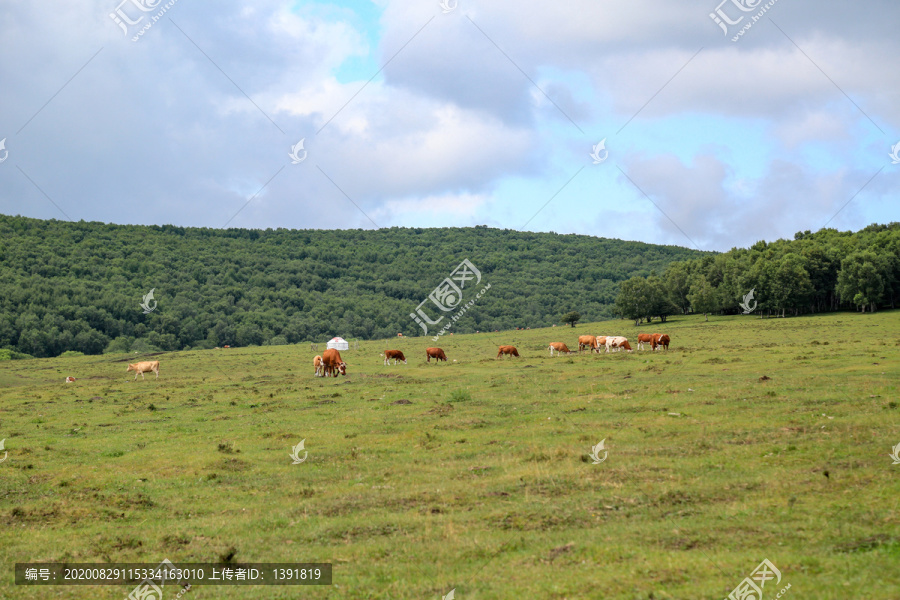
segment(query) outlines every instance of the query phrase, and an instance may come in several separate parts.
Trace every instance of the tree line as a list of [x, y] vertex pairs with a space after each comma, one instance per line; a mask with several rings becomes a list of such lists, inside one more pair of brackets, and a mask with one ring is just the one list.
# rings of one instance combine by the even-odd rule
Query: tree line
[[900, 223], [893, 222], [887, 225], [873, 224], [857, 232], [840, 232], [834, 229], [823, 229], [815, 233], [808, 231], [796, 233], [793, 240], [761, 241], [746, 249], [735, 248], [727, 252], [674, 262], [662, 271], [645, 276], [635, 276], [620, 282], [614, 310], [620, 317], [635, 320], [636, 324], [655, 317], [664, 322], [669, 315], [689, 313], [722, 314], [753, 313], [768, 316], [784, 316], [847, 309], [873, 312], [880, 308], [894, 308], [900, 296]]
[[[615, 318], [614, 303], [620, 281], [665, 270], [670, 263], [711, 255], [690, 249], [576, 235], [522, 232], [481, 226], [466, 228], [395, 228], [372, 230], [209, 229], [172, 226], [142, 226], [48, 220], [0, 215], [0, 350], [0, 359], [26, 356], [47, 357], [73, 351], [88, 354], [123, 352], [322, 342], [334, 336], [362, 339], [425, 335], [410, 315], [467, 258], [492, 288], [452, 326], [455, 333], [549, 326], [574, 308], [588, 321]], [[141, 305], [151, 288], [155, 292], [148, 313]]]

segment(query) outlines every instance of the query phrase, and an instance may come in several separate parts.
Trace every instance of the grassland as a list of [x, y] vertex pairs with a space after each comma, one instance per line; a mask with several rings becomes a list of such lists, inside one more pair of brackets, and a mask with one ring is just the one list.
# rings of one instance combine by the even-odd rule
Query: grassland
[[[888, 455], [900, 439], [899, 380], [900, 312], [764, 320], [751, 317], [681, 318], [636, 329], [625, 320], [549, 329], [449, 336], [440, 341], [451, 362], [425, 364], [426, 338], [366, 342], [344, 354], [350, 374], [340, 379], [313, 378], [309, 344], [162, 353], [160, 380], [132, 381], [125, 364], [141, 357], [116, 355], [0, 362], [0, 432], [10, 456], [0, 466], [0, 598], [124, 598], [130, 587], [18, 587], [11, 585], [14, 562], [216, 562], [226, 557], [249, 562], [333, 562], [335, 579], [331, 588], [195, 586], [185, 598], [257, 598], [438, 599], [454, 588], [456, 599], [722, 599], [766, 557], [783, 573], [780, 587], [766, 587], [766, 600], [789, 582], [788, 600], [900, 599], [900, 469]], [[638, 331], [665, 331], [673, 338], [670, 351], [548, 357], [547, 345], [586, 333], [635, 335]], [[377, 354], [388, 346], [405, 350], [410, 364], [385, 367]], [[523, 357], [494, 359], [498, 344], [515, 344]], [[308, 459], [292, 466], [290, 448], [304, 438]], [[597, 465], [586, 456], [604, 438], [609, 458]]]

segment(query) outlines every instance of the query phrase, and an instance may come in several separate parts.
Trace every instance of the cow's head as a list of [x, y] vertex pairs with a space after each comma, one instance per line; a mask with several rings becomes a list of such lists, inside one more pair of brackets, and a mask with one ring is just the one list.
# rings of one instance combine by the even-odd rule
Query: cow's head
[[129, 364], [126, 369], [126, 372], [128, 372], [132, 370], [135, 370], [136, 366], [136, 364]]
[[346, 363], [342, 361], [342, 362], [339, 363], [338, 367], [337, 367], [341, 375], [346, 375]]

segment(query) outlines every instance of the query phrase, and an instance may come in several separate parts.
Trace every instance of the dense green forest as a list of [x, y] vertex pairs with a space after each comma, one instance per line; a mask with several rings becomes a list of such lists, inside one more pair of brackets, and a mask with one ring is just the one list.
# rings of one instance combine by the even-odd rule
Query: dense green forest
[[794, 240], [779, 240], [772, 243], [758, 242], [748, 249], [733, 249], [726, 253], [701, 257], [673, 263], [659, 275], [637, 276], [621, 282], [615, 305], [616, 314], [637, 321], [687, 312], [710, 313], [739, 313], [782, 316], [845, 309], [872, 311], [885, 307], [894, 308], [900, 299], [900, 222], [886, 225], [873, 224], [856, 233], [825, 229], [812, 234], [809, 230], [795, 234]]
[[[67, 352], [141, 351], [326, 341], [334, 335], [364, 339], [424, 333], [410, 316], [465, 258], [482, 273], [478, 288], [491, 287], [452, 327], [454, 332], [548, 326], [572, 310], [589, 322], [612, 317], [619, 282], [634, 276], [663, 272], [669, 264], [706, 255], [689, 249], [575, 235], [475, 228], [348, 230], [262, 230], [187, 228], [171, 226], [126, 226], [89, 222], [47, 221], [0, 215], [0, 350], [0, 358], [23, 353], [41, 358]], [[140, 306], [150, 290], [154, 291], [149, 314]], [[466, 303], [475, 297], [471, 287], [462, 290]], [[422, 309], [437, 318], [430, 300]]]

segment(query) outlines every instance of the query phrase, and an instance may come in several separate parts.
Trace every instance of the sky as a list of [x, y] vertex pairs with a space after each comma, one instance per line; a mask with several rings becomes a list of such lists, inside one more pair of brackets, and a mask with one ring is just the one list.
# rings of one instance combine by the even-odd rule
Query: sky
[[861, 3], [788, 0], [573, 0], [557, 5], [545, 1], [399, 0], [321, 2], [153, 0], [71, 0], [64, 3], [0, 0], [0, 213], [47, 219], [209, 227], [324, 229], [475, 226], [591, 235], [722, 251], [829, 227], [847, 231], [900, 219], [900, 70], [893, 65], [900, 53], [900, 3], [890, 0]]

